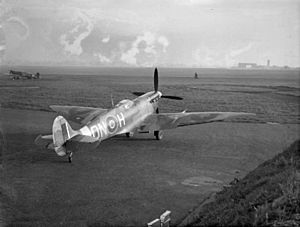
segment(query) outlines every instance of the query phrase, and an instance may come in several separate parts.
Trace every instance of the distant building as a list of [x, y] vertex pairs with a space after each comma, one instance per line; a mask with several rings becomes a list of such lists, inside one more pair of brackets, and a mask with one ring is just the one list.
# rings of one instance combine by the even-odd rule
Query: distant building
[[257, 64], [255, 63], [238, 63], [238, 68], [257, 68]]
[[265, 70], [263, 69], [271, 70], [278, 69], [276, 70], [281, 69], [294, 69], [294, 68], [287, 66], [289, 65], [279, 66], [275, 65], [271, 65], [270, 60], [269, 58], [266, 63], [266, 65], [261, 65], [254, 63], [238, 63], [238, 65], [237, 67], [233, 67], [231, 68], [240, 69], [250, 69], [261, 70], [259, 69]]

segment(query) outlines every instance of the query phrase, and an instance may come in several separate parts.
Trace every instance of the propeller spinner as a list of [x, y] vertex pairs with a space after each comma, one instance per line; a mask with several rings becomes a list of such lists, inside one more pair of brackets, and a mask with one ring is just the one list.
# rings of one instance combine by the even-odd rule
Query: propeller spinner
[[[154, 73], [154, 89], [155, 93], [158, 92], [158, 72], [157, 68], [155, 68]], [[171, 99], [176, 100], [182, 100], [183, 98], [178, 96], [166, 95], [162, 95], [161, 98]], [[144, 92], [132, 92], [133, 94], [137, 96], [140, 96], [146, 93]]]

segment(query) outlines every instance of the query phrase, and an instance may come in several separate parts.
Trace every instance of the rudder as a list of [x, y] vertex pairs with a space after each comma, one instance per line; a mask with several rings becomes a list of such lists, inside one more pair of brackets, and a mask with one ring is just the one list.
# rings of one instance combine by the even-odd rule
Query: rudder
[[53, 143], [55, 147], [61, 147], [67, 141], [78, 134], [78, 132], [74, 131], [69, 124], [65, 118], [61, 116], [57, 116], [54, 121], [53, 124], [52, 129], [53, 139]]

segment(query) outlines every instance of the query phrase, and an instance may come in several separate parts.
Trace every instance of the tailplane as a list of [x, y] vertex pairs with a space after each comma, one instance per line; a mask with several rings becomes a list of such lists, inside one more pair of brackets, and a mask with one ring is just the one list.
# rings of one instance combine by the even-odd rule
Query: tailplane
[[68, 145], [67, 142], [93, 143], [98, 142], [97, 145], [101, 142], [96, 138], [91, 136], [85, 135], [81, 135], [83, 134], [79, 131], [73, 130], [65, 118], [61, 116], [57, 116], [54, 120], [52, 128], [52, 135], [43, 135], [45, 136], [39, 135], [35, 140], [35, 144], [39, 146], [45, 147], [49, 149], [54, 149], [57, 154], [57, 155], [62, 156], [68, 155], [69, 162], [72, 162], [72, 156], [73, 152], [71, 151], [70, 146], [67, 150]]

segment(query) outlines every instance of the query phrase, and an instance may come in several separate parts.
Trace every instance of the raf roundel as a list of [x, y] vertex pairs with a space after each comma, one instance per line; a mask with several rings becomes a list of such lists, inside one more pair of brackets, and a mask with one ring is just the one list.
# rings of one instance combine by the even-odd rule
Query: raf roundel
[[116, 118], [117, 117], [110, 116], [108, 118], [107, 116], [106, 122], [109, 133], [111, 134], [115, 133], [118, 127], [118, 122]]

